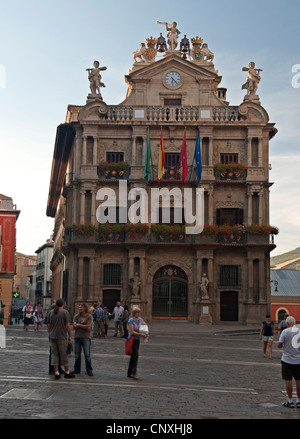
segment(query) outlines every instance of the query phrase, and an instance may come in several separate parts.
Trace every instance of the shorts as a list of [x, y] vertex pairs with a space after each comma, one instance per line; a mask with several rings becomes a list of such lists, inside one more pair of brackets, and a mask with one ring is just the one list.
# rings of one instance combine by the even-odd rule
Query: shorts
[[68, 361], [67, 349], [68, 343], [67, 339], [51, 339], [51, 364], [54, 365], [59, 365], [68, 366], [69, 362]]
[[264, 336], [263, 334], [262, 339], [264, 341], [273, 341], [273, 336]]
[[300, 380], [300, 364], [291, 364], [281, 361], [282, 369], [282, 378], [285, 380], [292, 380], [293, 376], [295, 380]]

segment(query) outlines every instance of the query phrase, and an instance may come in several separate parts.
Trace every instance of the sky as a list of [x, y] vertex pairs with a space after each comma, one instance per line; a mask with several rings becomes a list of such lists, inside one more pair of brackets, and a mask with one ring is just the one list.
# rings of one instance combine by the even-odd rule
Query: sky
[[53, 152], [57, 125], [64, 123], [68, 104], [85, 105], [89, 90], [86, 68], [91, 68], [95, 59], [108, 69], [101, 74], [106, 87], [100, 90], [107, 105], [116, 105], [125, 99], [127, 88], [124, 77], [132, 67], [132, 54], [147, 37], [166, 36], [165, 26], [156, 24], [156, 20], [169, 23], [176, 21], [182, 37], [201, 36], [215, 55], [214, 64], [222, 78], [220, 86], [227, 87], [227, 99], [232, 106], [241, 104], [246, 91], [240, 89], [247, 77], [241, 69], [252, 61], [263, 70], [258, 92], [261, 104], [269, 114], [270, 122], [275, 123], [279, 133], [270, 141], [270, 180], [273, 184], [270, 189], [270, 224], [279, 228], [280, 233], [275, 240], [277, 247], [270, 255], [274, 256], [300, 247], [300, 225], [299, 180], [300, 158], [299, 142], [300, 134], [300, 0], [254, 0], [231, 0], [197, 1], [165, 0], [139, 1], [65, 0], [0, 0], [0, 193], [11, 197], [21, 213], [17, 222], [17, 251], [31, 256], [53, 233], [54, 219], [46, 216], [46, 212]]

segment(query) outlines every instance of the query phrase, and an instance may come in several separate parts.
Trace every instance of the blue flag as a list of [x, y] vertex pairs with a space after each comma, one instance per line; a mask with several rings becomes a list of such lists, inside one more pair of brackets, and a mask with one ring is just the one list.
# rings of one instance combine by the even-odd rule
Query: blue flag
[[201, 179], [202, 169], [202, 167], [201, 150], [200, 131], [199, 129], [198, 137], [196, 145], [195, 153], [194, 157], [197, 167], [197, 183], [198, 185]]

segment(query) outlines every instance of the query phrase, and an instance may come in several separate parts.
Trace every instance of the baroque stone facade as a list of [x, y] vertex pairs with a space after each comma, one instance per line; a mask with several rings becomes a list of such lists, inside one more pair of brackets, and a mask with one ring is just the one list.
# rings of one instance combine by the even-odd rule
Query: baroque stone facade
[[[169, 31], [167, 43], [162, 34], [157, 38], [149, 37], [133, 55], [133, 66], [125, 78], [128, 88], [127, 98], [117, 106], [104, 103], [100, 92], [101, 82], [99, 63], [94, 63], [95, 69], [88, 69], [91, 91], [84, 106], [68, 105], [66, 121], [57, 128], [47, 209], [47, 215], [55, 218], [52, 289], [53, 299], [63, 296], [72, 313], [77, 303], [83, 300], [90, 303], [96, 300], [111, 308], [118, 299], [132, 307], [140, 306], [147, 322], [154, 318], [179, 318], [198, 323], [238, 322], [247, 324], [260, 322], [270, 308], [270, 253], [275, 246], [273, 236], [277, 229], [267, 227], [269, 219], [269, 141], [277, 132], [256, 94], [261, 69], [255, 69], [254, 63], [249, 64], [247, 81], [242, 88], [248, 90], [241, 105], [231, 106], [226, 100], [226, 89], [220, 87], [221, 77], [214, 68], [214, 55], [199, 36], [189, 40], [185, 37], [179, 43], [176, 23], [163, 23]], [[104, 200], [100, 195], [100, 188], [116, 194], [118, 223], [123, 222], [120, 207], [125, 194], [120, 192], [119, 181], [126, 182], [126, 196], [134, 188], [146, 194], [150, 213], [151, 188], [181, 189], [190, 188], [194, 204], [197, 187], [204, 189], [204, 233], [199, 235], [167, 234], [150, 229], [145, 233], [134, 232], [124, 226], [99, 231], [97, 211]], [[197, 168], [193, 159], [199, 130], [201, 139], [202, 175], [198, 185], [196, 180]], [[181, 178], [180, 157], [184, 135], [186, 135], [188, 173], [185, 184]], [[158, 184], [158, 162], [162, 143], [165, 155], [165, 173]], [[150, 138], [151, 158], [150, 176], [145, 180], [145, 166]], [[171, 196], [171, 224], [176, 207]], [[126, 204], [128, 209], [133, 201], [127, 199]], [[159, 220], [163, 210], [160, 203]]]

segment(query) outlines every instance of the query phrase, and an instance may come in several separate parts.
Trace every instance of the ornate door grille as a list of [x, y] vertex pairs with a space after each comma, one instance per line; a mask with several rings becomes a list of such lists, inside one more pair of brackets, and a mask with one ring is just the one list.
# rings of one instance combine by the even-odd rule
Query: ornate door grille
[[157, 271], [153, 279], [153, 318], [163, 318], [167, 319], [176, 318], [182, 318], [186, 319], [188, 315], [187, 287], [188, 283], [187, 276], [181, 268], [174, 266], [165, 266]]

